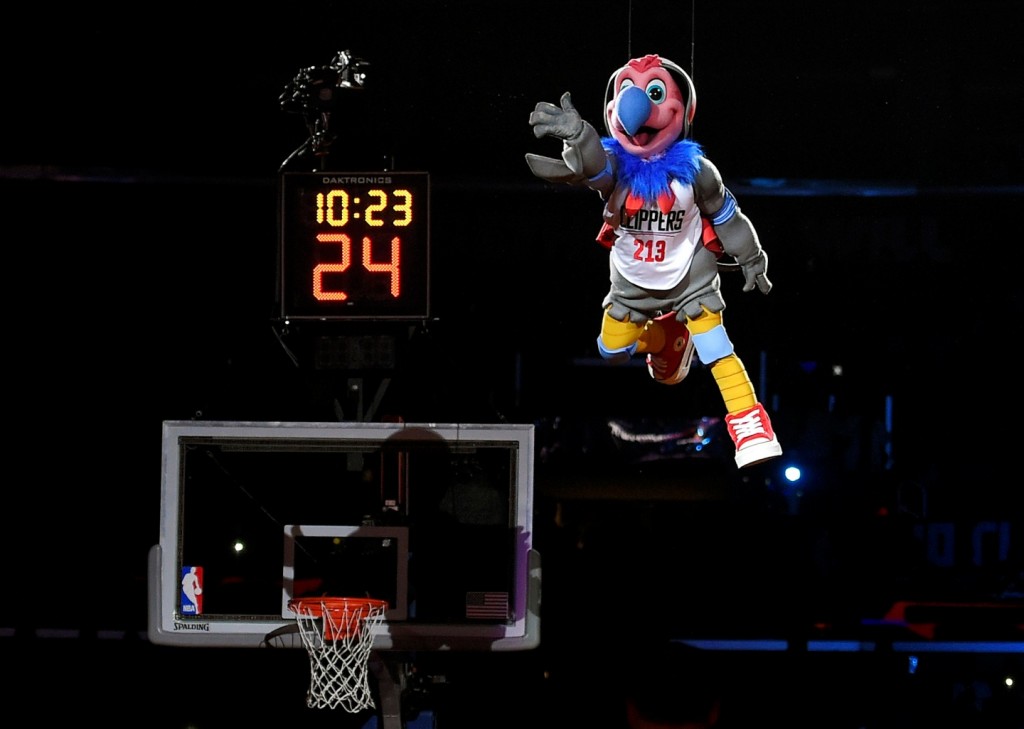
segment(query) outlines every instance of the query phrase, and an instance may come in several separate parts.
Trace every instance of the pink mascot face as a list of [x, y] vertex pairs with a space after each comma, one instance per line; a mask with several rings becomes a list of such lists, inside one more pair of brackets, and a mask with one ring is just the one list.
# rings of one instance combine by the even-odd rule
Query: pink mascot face
[[679, 138], [684, 128], [686, 103], [683, 93], [667, 69], [662, 66], [658, 55], [649, 55], [628, 62], [614, 81], [614, 92], [607, 106], [608, 125], [612, 135], [628, 153], [644, 158], [652, 158], [663, 152]]

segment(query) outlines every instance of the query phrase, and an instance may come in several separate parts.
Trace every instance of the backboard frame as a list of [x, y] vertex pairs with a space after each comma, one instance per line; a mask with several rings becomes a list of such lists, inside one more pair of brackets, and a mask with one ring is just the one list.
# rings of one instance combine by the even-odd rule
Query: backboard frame
[[[287, 600], [294, 596], [294, 540], [300, 537], [383, 540], [397, 544], [397, 583], [394, 589], [400, 604], [389, 609], [388, 618], [375, 631], [373, 649], [398, 651], [431, 650], [507, 651], [533, 649], [540, 641], [540, 556], [533, 548], [533, 502], [534, 428], [533, 424], [320, 423], [229, 421], [167, 421], [163, 422], [160, 539], [149, 551], [149, 639], [156, 644], [183, 646], [240, 647], [266, 645], [266, 636], [287, 634], [296, 622], [287, 609]], [[226, 443], [243, 451], [252, 443], [258, 448], [274, 447], [278, 442], [302, 443], [320, 450], [353, 447], [416, 444], [433, 440], [455, 448], [491, 447], [508, 448], [514, 459], [514, 484], [508, 526], [515, 529], [513, 589], [508, 597], [508, 620], [461, 624], [406, 620], [404, 558], [409, 549], [408, 536], [400, 526], [356, 524], [286, 524], [281, 527], [280, 615], [183, 615], [180, 602], [182, 568], [188, 569], [181, 555], [184, 530], [183, 446], [191, 444]], [[297, 637], [287, 645], [302, 647]]]

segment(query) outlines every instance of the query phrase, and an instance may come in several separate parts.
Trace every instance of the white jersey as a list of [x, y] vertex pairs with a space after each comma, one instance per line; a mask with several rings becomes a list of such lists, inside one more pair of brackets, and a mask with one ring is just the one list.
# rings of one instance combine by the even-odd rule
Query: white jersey
[[612, 263], [621, 275], [632, 283], [644, 289], [667, 290], [677, 285], [689, 271], [696, 250], [701, 246], [702, 226], [701, 216], [694, 200], [693, 188], [674, 179], [670, 184], [675, 200], [669, 213], [662, 212], [656, 201], [647, 203], [635, 214], [630, 217], [623, 209], [620, 223], [615, 232], [617, 236], [611, 251]]

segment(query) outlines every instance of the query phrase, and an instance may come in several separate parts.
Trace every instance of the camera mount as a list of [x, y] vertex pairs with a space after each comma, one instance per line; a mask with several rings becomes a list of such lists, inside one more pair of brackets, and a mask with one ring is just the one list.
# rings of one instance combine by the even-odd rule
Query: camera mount
[[280, 95], [279, 100], [283, 112], [302, 114], [309, 135], [308, 139], [286, 158], [281, 167], [282, 171], [292, 159], [310, 151], [324, 164], [335, 138], [330, 129], [331, 112], [338, 108], [343, 92], [355, 92], [364, 90], [369, 63], [352, 55], [350, 51], [345, 50], [337, 53], [329, 65], [307, 67], [300, 70]]

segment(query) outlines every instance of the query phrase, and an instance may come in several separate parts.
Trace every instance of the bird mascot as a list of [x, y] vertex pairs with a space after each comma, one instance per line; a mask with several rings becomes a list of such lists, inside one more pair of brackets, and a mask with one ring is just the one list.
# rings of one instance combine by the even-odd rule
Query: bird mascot
[[691, 78], [676, 64], [655, 54], [632, 59], [611, 74], [605, 92], [605, 138], [575, 110], [569, 91], [562, 95], [559, 105], [539, 102], [528, 119], [537, 138], [550, 137], [562, 140], [561, 160], [529, 153], [525, 157], [532, 173], [543, 180], [584, 186], [597, 191], [604, 203], [603, 222], [597, 239], [610, 250], [610, 288], [603, 301], [603, 315], [597, 346], [602, 357], [612, 363], [626, 362], [634, 355], [645, 355], [649, 375], [657, 382], [673, 386], [688, 375], [694, 353], [710, 370], [725, 402], [725, 423], [735, 446], [735, 462], [740, 469], [780, 456], [782, 451], [765, 408], [758, 400], [748, 374], [723, 325], [724, 300], [720, 288], [719, 257], [732, 256], [744, 276], [743, 292], [769, 293], [772, 286], [767, 277], [767, 257], [750, 222], [724, 184], [718, 169], [704, 156], [702, 146], [688, 138], [696, 106], [696, 92]]

